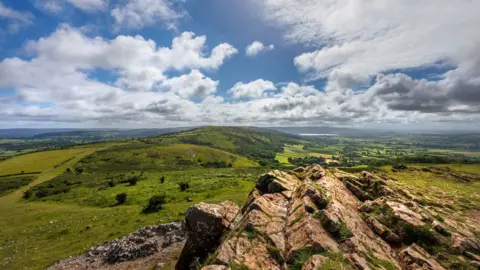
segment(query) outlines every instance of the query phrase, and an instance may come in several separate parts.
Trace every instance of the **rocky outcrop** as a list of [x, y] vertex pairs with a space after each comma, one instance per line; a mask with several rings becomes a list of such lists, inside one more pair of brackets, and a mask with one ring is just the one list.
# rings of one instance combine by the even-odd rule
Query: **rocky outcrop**
[[[335, 169], [327, 170], [318, 165], [297, 168], [292, 172], [273, 171], [261, 176], [238, 215], [233, 206], [229, 216], [212, 212], [222, 212], [225, 206], [194, 206], [188, 211], [186, 220], [189, 238], [176, 269], [193, 269], [202, 265], [202, 270], [217, 269], [320, 269], [324, 266], [330, 269], [445, 269], [442, 263], [448, 264], [449, 256], [455, 256], [464, 261], [464, 265], [476, 265], [480, 248], [474, 232], [453, 226], [451, 221], [441, 219], [435, 208], [426, 206], [421, 197], [414, 196], [408, 190], [398, 189], [387, 176], [365, 172], [350, 174]], [[201, 241], [212, 243], [208, 248], [204, 245], [192, 244]], [[209, 226], [195, 225], [199, 222], [208, 223]], [[198, 217], [192, 220], [191, 213], [197, 213]]]
[[145, 260], [145, 262], [154, 261], [158, 258], [164, 257], [164, 253], [175, 252], [182, 246], [186, 238], [183, 223], [174, 222], [155, 226], [149, 226], [141, 228], [133, 233], [115, 240], [93, 247], [89, 251], [84, 254], [60, 261], [48, 268], [57, 270], [86, 269], [133, 269], [132, 265], [139, 265], [138, 260]]
[[230, 201], [226, 201], [218, 205], [202, 203], [197, 204], [189, 208], [186, 214], [185, 225], [188, 238], [184, 248], [176, 265], [176, 269], [194, 269], [206, 259], [208, 255], [216, 249], [220, 242], [220, 238], [225, 232], [229, 231], [232, 224], [239, 210], [237, 205]]

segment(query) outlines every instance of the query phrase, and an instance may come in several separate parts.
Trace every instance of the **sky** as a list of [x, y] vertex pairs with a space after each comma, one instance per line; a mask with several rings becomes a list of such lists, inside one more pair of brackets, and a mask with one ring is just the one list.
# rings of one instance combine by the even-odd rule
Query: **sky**
[[468, 0], [322, 0], [8, 0], [0, 0], [0, 128], [66, 127], [71, 128], [153, 128], [206, 125], [304, 126], [386, 127], [393, 129], [431, 128], [480, 130], [480, 1]]

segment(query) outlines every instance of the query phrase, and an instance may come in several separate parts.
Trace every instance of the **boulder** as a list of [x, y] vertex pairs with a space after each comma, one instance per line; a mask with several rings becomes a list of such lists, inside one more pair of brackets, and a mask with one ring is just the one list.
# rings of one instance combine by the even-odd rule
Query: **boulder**
[[203, 262], [211, 252], [213, 252], [218, 246], [220, 242], [220, 238], [225, 232], [230, 230], [230, 227], [236, 216], [239, 210], [238, 206], [232, 202], [226, 201], [218, 205], [212, 204], [201, 203], [194, 205], [187, 210], [185, 221], [185, 225], [188, 237], [184, 248], [176, 265], [176, 269], [195, 269], [195, 264]]

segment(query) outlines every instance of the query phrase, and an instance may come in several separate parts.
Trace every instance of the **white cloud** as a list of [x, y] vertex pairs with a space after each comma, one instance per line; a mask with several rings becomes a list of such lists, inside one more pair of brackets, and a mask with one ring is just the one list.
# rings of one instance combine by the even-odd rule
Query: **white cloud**
[[326, 77], [332, 72], [339, 71], [343, 74], [355, 74], [354, 77], [363, 77], [375, 75], [388, 70], [421, 67], [441, 62], [452, 65], [460, 65], [465, 59], [465, 52], [477, 51], [480, 41], [480, 30], [478, 32], [480, 1], [469, 1], [429, 0], [411, 3], [399, 0], [385, 2], [380, 0], [369, 1], [363, 0], [322, 1], [310, 0], [274, 0], [264, 2], [268, 18], [285, 27], [287, 39], [293, 42], [301, 42], [318, 48], [312, 52], [302, 54], [295, 59], [295, 64], [301, 72], [310, 72], [311, 78]]
[[67, 0], [67, 2], [68, 2], [77, 8], [87, 12], [93, 12], [106, 9], [108, 5], [108, 0]]
[[165, 88], [173, 92], [178, 93], [181, 97], [189, 99], [194, 98], [198, 98], [202, 99], [215, 93], [217, 86], [219, 82], [206, 77], [198, 70], [193, 70], [188, 74], [186, 74], [166, 80], [160, 84], [160, 88]]
[[[7, 20], [7, 32], [10, 33], [14, 33], [18, 32], [20, 28], [29, 25], [33, 23], [34, 16], [29, 12], [19, 11], [6, 6], [1, 2], [0, 3], [0, 20]], [[0, 32], [2, 32], [1, 28]]]
[[84, 12], [90, 13], [102, 11], [106, 10], [108, 6], [108, 0], [35, 0], [35, 6], [40, 9], [48, 12], [55, 13], [60, 13], [65, 8], [65, 4], [67, 3], [78, 9], [82, 10]]
[[258, 98], [264, 96], [265, 92], [268, 91], [276, 90], [275, 85], [271, 81], [267, 81], [262, 79], [260, 79], [247, 83], [239, 82], [234, 85], [228, 92], [235, 98], [242, 98], [246, 97], [253, 98]]
[[266, 46], [262, 43], [258, 41], [254, 41], [249, 45], [247, 46], [246, 51], [246, 55], [252, 57], [257, 55], [260, 53], [269, 51], [274, 49], [274, 45], [273, 44]]
[[128, 0], [125, 5], [118, 6], [111, 11], [111, 15], [115, 21], [117, 30], [119, 28], [139, 29], [145, 27], [154, 25], [159, 22], [165, 23], [168, 29], [176, 29], [177, 25], [177, 20], [185, 16], [187, 12], [181, 11], [177, 11], [174, 6], [174, 0]]
[[40, 60], [53, 61], [65, 66], [72, 66], [85, 69], [104, 68], [116, 72], [120, 77], [116, 83], [126, 89], [136, 91], [145, 91], [150, 89], [157, 83], [165, 79], [164, 72], [170, 70], [182, 71], [194, 69], [201, 69], [214, 70], [221, 66], [226, 60], [238, 52], [231, 44], [223, 43], [215, 47], [208, 56], [205, 50], [206, 36], [197, 36], [190, 32], [185, 32], [173, 39], [171, 48], [165, 47], [157, 47], [154, 41], [145, 39], [140, 36], [127, 36], [121, 35], [112, 40], [106, 40], [100, 37], [90, 38], [80, 31], [64, 25], [49, 37], [26, 43], [27, 52], [38, 55]]

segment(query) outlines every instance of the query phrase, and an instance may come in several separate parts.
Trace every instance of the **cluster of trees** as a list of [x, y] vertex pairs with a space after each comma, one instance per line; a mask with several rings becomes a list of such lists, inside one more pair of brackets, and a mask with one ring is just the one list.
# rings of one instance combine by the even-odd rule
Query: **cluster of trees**
[[297, 158], [288, 158], [289, 163], [299, 166], [306, 165], [314, 164], [318, 164], [325, 165], [325, 158], [321, 157], [309, 156], [305, 157]]

